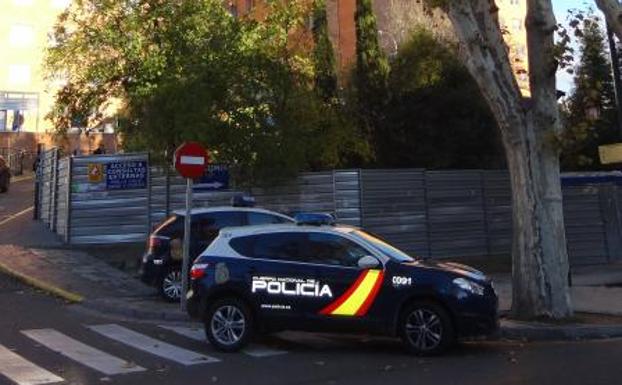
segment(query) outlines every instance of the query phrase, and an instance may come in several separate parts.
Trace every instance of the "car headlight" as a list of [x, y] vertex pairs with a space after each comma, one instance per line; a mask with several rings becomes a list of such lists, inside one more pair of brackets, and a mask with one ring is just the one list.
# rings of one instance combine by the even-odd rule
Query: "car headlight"
[[464, 278], [457, 278], [453, 280], [453, 283], [461, 289], [467, 292], [477, 295], [484, 295], [484, 290], [485, 290], [484, 286]]

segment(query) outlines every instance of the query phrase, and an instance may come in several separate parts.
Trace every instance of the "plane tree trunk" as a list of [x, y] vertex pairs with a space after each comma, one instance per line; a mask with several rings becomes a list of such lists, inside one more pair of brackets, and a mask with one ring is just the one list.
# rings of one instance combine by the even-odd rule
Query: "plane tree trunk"
[[594, 0], [597, 6], [605, 15], [606, 20], [609, 26], [613, 31], [618, 38], [618, 39], [622, 40], [622, 5], [616, 0]]
[[558, 151], [555, 147], [553, 138], [561, 131], [556, 95], [555, 74], [558, 65], [554, 58], [553, 34], [556, 24], [550, 0], [528, 0], [527, 30], [530, 68], [530, 98], [522, 95], [511, 66], [507, 48], [498, 24], [498, 10], [493, 0], [428, 0], [433, 5], [443, 7], [452, 23], [458, 40], [462, 58], [496, 117], [507, 159], [513, 195], [513, 223], [514, 229], [512, 255], [513, 294], [512, 313], [515, 318], [530, 319], [542, 317], [563, 318], [571, 316], [572, 312], [567, 276], [569, 270], [563, 215]]

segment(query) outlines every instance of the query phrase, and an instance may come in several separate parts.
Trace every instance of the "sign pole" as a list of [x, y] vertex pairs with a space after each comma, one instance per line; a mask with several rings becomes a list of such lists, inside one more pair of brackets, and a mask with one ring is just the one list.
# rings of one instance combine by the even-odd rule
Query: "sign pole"
[[209, 161], [208, 153], [203, 146], [195, 142], [184, 142], [175, 152], [175, 157], [174, 164], [176, 169], [182, 177], [186, 178], [187, 183], [186, 190], [186, 211], [184, 221], [183, 258], [181, 273], [181, 294], [180, 303], [181, 311], [185, 312], [187, 308], [186, 304], [189, 287], [190, 254], [191, 236], [191, 220], [192, 200], [193, 180], [202, 176]]
[[186, 312], [186, 296], [188, 291], [189, 281], [190, 250], [191, 222], [192, 196], [192, 186], [193, 182], [192, 178], [187, 178], [186, 195], [186, 211], [184, 221], [183, 255], [182, 270], [182, 290], [180, 303], [182, 312]]

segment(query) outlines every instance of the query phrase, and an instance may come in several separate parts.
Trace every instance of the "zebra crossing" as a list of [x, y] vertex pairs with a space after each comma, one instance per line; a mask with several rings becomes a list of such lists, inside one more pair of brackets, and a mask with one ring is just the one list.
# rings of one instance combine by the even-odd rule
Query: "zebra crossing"
[[[66, 333], [52, 328], [20, 330], [20, 335], [37, 346], [96, 372], [108, 376], [123, 375], [148, 371], [149, 369], [83, 342], [72, 331]], [[147, 354], [165, 362], [170, 362], [184, 366], [214, 364], [222, 362], [222, 358], [210, 356], [201, 352], [178, 346], [124, 326], [116, 324], [99, 324], [95, 325], [84, 325], [85, 329], [100, 337], [99, 341], [111, 341]], [[62, 383], [68, 381], [59, 375], [30, 361], [25, 354], [5, 346], [0, 342], [0, 385], [5, 377], [10, 383], [18, 385], [38, 385]], [[177, 336], [195, 341], [206, 342], [205, 336], [201, 328], [188, 326], [157, 325], [159, 330], [167, 330]], [[253, 358], [263, 358], [285, 354], [289, 352], [255, 344], [244, 350], [241, 354]]]

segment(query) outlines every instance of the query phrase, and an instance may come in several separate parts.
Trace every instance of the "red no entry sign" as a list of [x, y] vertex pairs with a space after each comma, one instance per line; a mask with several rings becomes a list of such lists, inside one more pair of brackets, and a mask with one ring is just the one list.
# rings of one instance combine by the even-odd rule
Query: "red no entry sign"
[[209, 160], [208, 154], [204, 147], [195, 142], [184, 142], [175, 152], [175, 162], [174, 162], [176, 170], [184, 177], [194, 179], [201, 177], [204, 173], [204, 171], [208, 164]]

